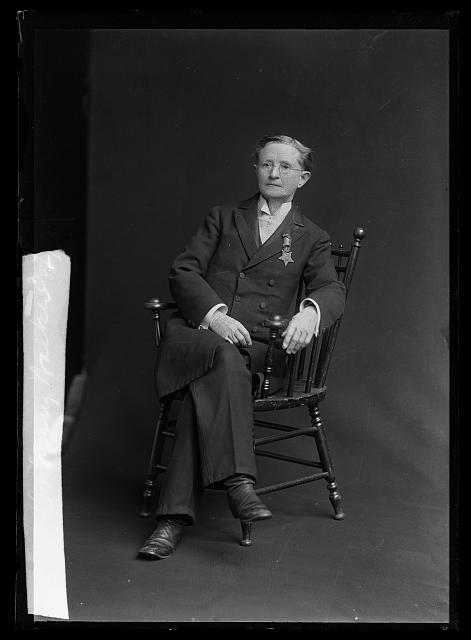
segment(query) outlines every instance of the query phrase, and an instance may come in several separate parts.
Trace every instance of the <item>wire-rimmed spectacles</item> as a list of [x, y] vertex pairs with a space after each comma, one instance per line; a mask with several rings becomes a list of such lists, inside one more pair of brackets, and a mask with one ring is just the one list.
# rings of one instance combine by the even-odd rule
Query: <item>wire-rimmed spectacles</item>
[[285, 175], [292, 171], [304, 171], [304, 169], [292, 167], [289, 163], [282, 162], [276, 165], [270, 161], [265, 161], [257, 164], [258, 169], [265, 172], [271, 172], [277, 165], [281, 174]]

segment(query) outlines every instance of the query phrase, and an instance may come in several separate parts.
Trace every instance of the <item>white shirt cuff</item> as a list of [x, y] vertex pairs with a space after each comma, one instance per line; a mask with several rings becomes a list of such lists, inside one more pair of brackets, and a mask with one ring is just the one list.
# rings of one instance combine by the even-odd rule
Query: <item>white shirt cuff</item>
[[217, 310], [219, 310], [225, 314], [227, 314], [228, 308], [225, 304], [219, 303], [211, 308], [207, 313], [199, 325], [198, 329], [208, 329], [211, 321], [212, 317]]
[[299, 310], [302, 311], [311, 304], [315, 307], [317, 312], [316, 323], [314, 329], [314, 334], [317, 338], [319, 333], [320, 322], [321, 316], [319, 307], [316, 301], [310, 298], [305, 298], [307, 299], [302, 300], [300, 304]]

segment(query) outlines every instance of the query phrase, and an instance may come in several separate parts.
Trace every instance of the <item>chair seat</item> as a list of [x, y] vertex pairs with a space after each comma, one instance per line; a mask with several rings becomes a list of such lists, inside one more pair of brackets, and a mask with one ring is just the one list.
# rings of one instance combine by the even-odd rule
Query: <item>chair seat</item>
[[281, 409], [286, 409], [311, 403], [316, 403], [322, 400], [326, 393], [326, 387], [318, 388], [312, 387], [309, 393], [305, 392], [306, 380], [299, 380], [294, 383], [292, 395], [288, 396], [282, 390], [265, 398], [261, 398], [254, 400], [254, 411], [269, 411]]

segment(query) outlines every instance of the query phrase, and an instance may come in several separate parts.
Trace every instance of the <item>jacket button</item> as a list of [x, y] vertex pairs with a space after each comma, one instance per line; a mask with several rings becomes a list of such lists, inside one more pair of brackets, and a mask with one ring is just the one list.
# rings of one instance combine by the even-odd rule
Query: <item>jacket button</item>
[[252, 333], [257, 333], [258, 331], [258, 327], [256, 326], [255, 325], [252, 329]]
[[274, 286], [275, 282], [275, 280], [274, 279], [270, 279], [269, 281], [268, 279], [268, 285], [270, 286]]
[[246, 274], [244, 272], [240, 272], [239, 275], [240, 279], [241, 277], [242, 279], [246, 277]]
[[259, 305], [259, 306], [261, 309], [265, 309], [266, 308], [266, 304], [265, 302], [261, 302]]
[[235, 301], [239, 302], [241, 299], [242, 298], [238, 295], [235, 295]]

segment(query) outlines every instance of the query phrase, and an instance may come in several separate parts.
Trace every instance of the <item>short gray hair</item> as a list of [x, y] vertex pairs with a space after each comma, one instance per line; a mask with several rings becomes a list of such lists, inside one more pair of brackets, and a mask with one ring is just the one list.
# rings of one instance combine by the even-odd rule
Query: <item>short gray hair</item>
[[303, 170], [312, 172], [313, 168], [313, 153], [312, 149], [304, 145], [299, 141], [289, 136], [283, 135], [273, 135], [271, 136], [264, 136], [257, 142], [252, 156], [255, 162], [258, 163], [260, 151], [267, 145], [271, 143], [281, 143], [293, 146], [299, 153]]

